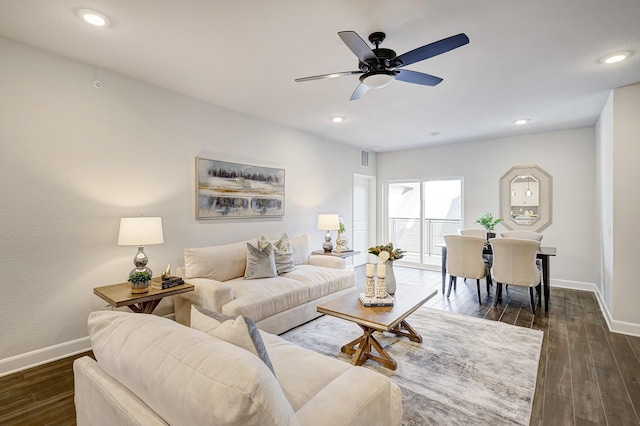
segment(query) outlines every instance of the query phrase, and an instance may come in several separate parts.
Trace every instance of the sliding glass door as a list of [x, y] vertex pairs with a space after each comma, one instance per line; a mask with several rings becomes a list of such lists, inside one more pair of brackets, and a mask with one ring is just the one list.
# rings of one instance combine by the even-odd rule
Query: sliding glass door
[[425, 266], [441, 266], [441, 248], [437, 245], [444, 241], [444, 235], [457, 233], [462, 223], [462, 180], [458, 178], [451, 179], [428, 180], [405, 182], [392, 182], [387, 184], [387, 240], [407, 252], [401, 263], [414, 264]]

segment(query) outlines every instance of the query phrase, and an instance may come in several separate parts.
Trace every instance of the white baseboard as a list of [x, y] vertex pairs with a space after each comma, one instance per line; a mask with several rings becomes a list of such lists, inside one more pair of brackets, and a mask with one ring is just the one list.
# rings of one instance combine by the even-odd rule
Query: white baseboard
[[597, 292], [598, 289], [595, 283], [591, 283], [575, 281], [556, 279], [552, 279], [550, 285], [552, 287], [571, 289], [585, 291]]
[[[79, 339], [36, 350], [31, 352], [0, 360], [0, 377], [61, 359], [91, 350], [91, 344], [89, 336]], [[175, 315], [173, 312], [163, 317], [174, 320]]]
[[31, 352], [0, 360], [0, 377], [40, 365], [54, 361], [87, 351], [91, 349], [90, 339], [88, 336], [79, 339], [40, 349]]
[[607, 324], [609, 331], [622, 334], [640, 337], [640, 324], [630, 323], [622, 321], [614, 320], [601, 294], [598, 286], [594, 283], [590, 283], [562, 280], [551, 280], [551, 287], [557, 287], [577, 290], [590, 291], [594, 293], [598, 302], [599, 306]]

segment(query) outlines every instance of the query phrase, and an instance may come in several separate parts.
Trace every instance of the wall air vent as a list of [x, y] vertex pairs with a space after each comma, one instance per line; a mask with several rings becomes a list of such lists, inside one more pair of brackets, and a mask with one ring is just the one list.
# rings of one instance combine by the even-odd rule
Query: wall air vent
[[363, 150], [361, 150], [361, 166], [364, 167], [368, 168], [369, 166], [369, 151]]

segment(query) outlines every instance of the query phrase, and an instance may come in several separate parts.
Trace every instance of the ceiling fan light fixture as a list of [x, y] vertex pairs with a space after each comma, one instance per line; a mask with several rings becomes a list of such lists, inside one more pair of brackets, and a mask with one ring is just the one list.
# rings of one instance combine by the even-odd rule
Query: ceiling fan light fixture
[[381, 70], [382, 71], [374, 71], [363, 74], [360, 78], [361, 82], [367, 86], [367, 87], [377, 89], [385, 87], [391, 83], [395, 79], [395, 75], [393, 72]]

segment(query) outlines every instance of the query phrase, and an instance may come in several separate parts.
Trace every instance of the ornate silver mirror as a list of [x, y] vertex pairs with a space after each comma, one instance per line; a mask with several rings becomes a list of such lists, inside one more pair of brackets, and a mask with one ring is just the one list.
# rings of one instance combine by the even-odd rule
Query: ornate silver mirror
[[551, 224], [552, 198], [552, 177], [538, 166], [514, 166], [500, 180], [500, 217], [504, 219], [503, 225], [511, 230], [521, 230], [540, 231]]

